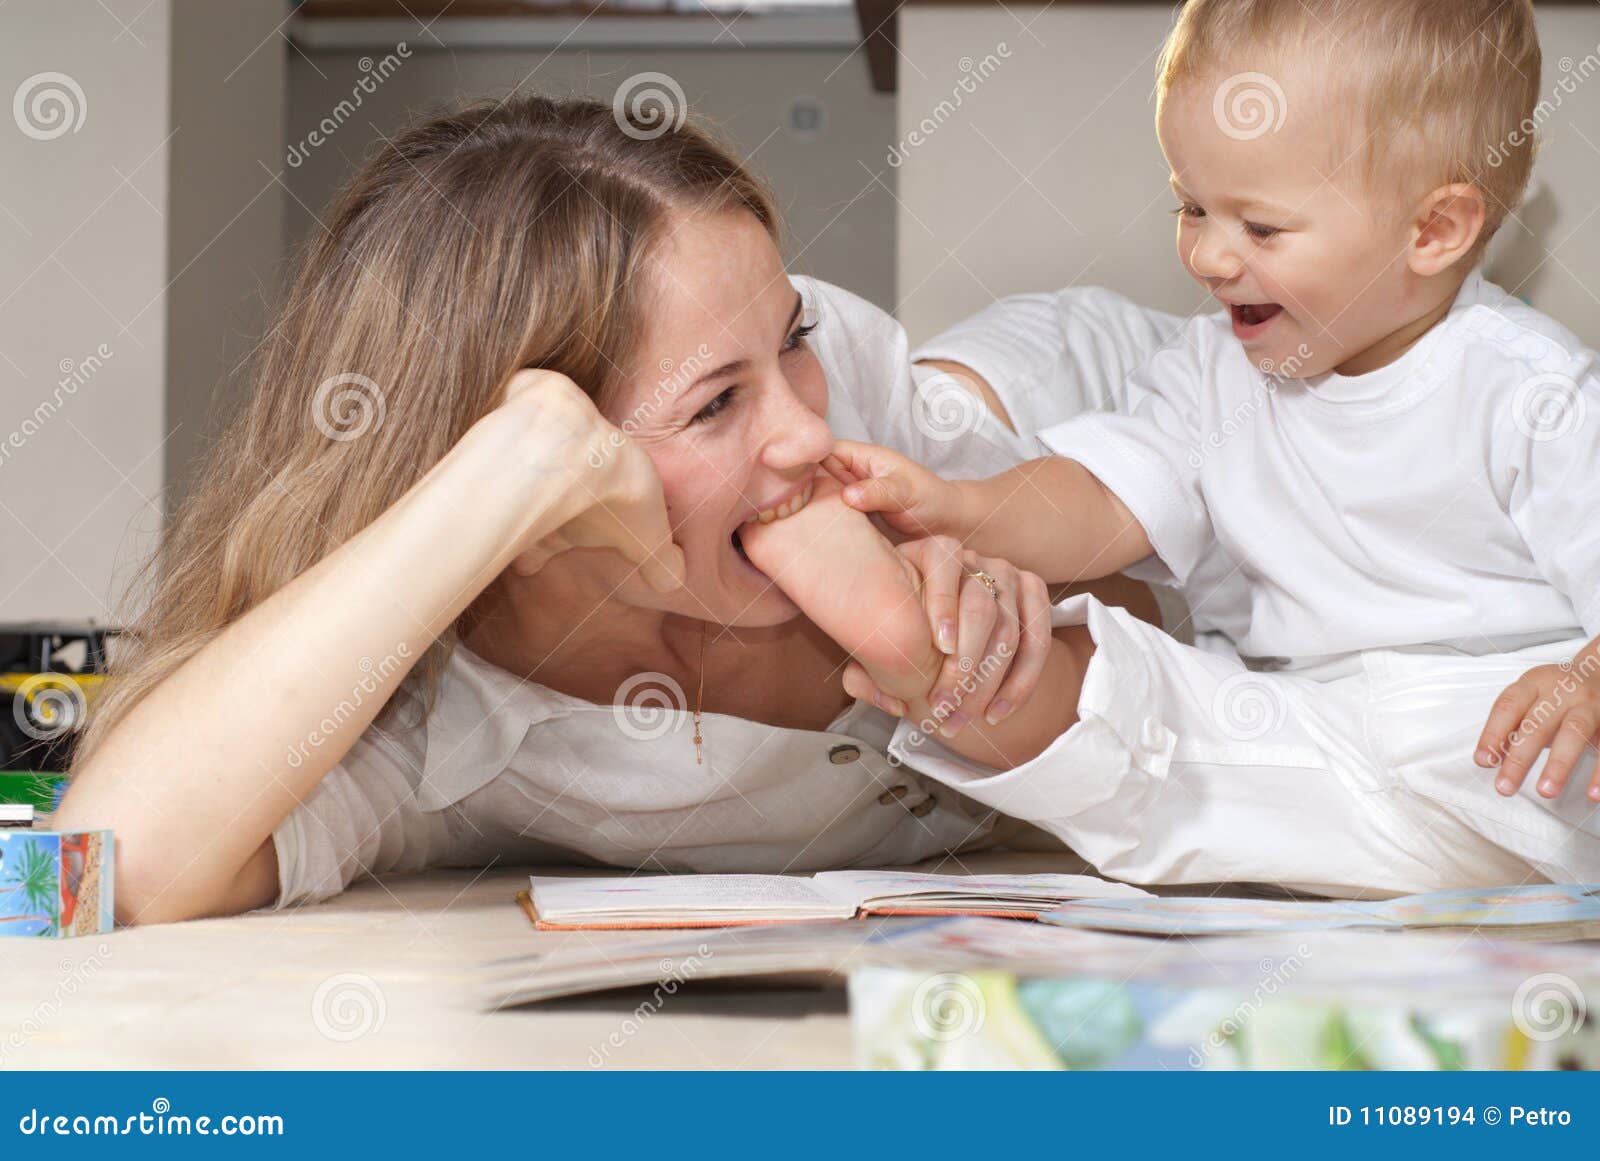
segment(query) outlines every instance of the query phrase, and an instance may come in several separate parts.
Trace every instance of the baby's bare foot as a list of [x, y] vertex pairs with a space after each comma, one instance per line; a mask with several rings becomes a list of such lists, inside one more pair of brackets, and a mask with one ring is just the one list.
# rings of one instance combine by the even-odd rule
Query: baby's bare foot
[[906, 701], [924, 697], [937, 677], [943, 659], [934, 644], [921, 597], [919, 574], [865, 516], [843, 503], [840, 486], [830, 477], [819, 473], [811, 501], [798, 512], [768, 524], [751, 523], [741, 528], [741, 540], [748, 556], [817, 625], [858, 660], [881, 690]]

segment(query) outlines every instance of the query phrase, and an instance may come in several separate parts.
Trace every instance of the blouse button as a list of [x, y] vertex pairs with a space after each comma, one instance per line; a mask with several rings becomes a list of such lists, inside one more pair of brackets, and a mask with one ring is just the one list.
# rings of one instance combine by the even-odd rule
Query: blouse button
[[908, 793], [909, 789], [907, 786], [901, 785], [892, 788], [879, 796], [878, 802], [883, 805], [890, 805], [902, 798]]
[[937, 807], [937, 797], [930, 795], [929, 797], [910, 809], [909, 813], [916, 817], [922, 817], [929, 813]]
[[858, 746], [845, 744], [832, 747], [829, 751], [828, 756], [831, 763], [838, 765], [842, 765], [859, 759], [861, 752]]

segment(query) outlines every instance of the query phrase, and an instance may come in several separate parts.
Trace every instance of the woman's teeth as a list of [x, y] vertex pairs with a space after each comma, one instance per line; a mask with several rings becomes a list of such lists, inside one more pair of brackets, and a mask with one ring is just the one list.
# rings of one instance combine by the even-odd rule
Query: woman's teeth
[[802, 509], [811, 499], [815, 484], [808, 484], [806, 488], [800, 493], [779, 506], [758, 512], [756, 518], [761, 524], [769, 524], [776, 520], [790, 516]]

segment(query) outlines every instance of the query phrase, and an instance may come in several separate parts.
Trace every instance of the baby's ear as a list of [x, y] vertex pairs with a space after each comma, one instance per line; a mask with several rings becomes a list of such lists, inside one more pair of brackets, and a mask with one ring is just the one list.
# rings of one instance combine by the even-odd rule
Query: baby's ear
[[1430, 277], [1444, 272], [1474, 251], [1486, 223], [1486, 208], [1483, 194], [1472, 184], [1456, 183], [1438, 188], [1425, 197], [1417, 208], [1414, 224], [1415, 236], [1407, 255], [1409, 267], [1419, 276]]

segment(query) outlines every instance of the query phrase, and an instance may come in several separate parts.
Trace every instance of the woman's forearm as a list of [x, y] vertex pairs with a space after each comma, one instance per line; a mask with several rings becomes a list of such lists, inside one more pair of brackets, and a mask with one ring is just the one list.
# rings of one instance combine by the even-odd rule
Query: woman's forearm
[[391, 696], [413, 664], [507, 563], [538, 521], [558, 522], [567, 516], [549, 507], [567, 487], [553, 472], [541, 483], [517, 426], [537, 417], [497, 414], [470, 431], [463, 441], [383, 516], [219, 634], [151, 691], [102, 741], [76, 773], [58, 819], [62, 827], [110, 827], [117, 833], [118, 915], [123, 922], [171, 920], [269, 903], [275, 886], [263, 873], [270, 835], [350, 748]]

